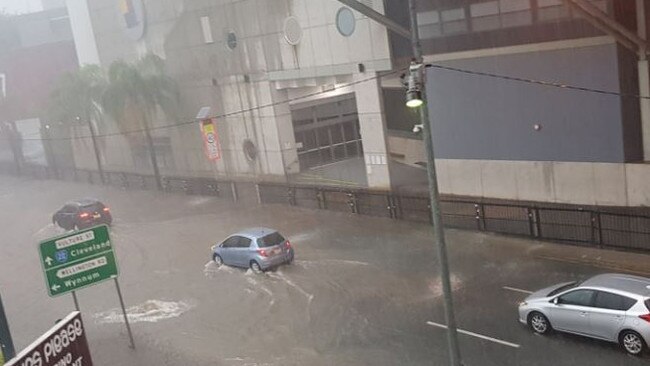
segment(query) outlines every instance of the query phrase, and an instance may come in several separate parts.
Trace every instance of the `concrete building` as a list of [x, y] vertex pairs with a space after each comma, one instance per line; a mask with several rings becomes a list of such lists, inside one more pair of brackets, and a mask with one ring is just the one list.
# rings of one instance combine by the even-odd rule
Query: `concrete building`
[[[225, 177], [243, 179], [355, 185], [379, 189], [419, 189], [425, 182], [422, 140], [411, 132], [418, 116], [404, 107], [404, 95], [398, 76], [410, 57], [408, 42], [373, 21], [333, 0], [67, 0], [80, 63], [98, 63], [106, 67], [116, 60], [134, 61], [150, 51], [166, 59], [168, 71], [180, 84], [183, 106], [178, 121], [158, 114], [154, 139], [163, 174]], [[560, 0], [420, 1], [419, 23], [427, 62], [435, 64], [428, 72], [428, 87], [442, 193], [456, 195], [601, 205], [650, 205], [650, 191], [644, 184], [650, 173], [644, 162], [643, 133], [650, 124], [642, 124], [640, 100], [619, 95], [639, 95], [639, 70], [636, 55], [623, 46], [618, 38], [592, 25], [589, 19]], [[145, 147], [126, 138], [111, 136], [105, 156], [107, 169], [150, 172]], [[203, 106], [215, 117], [223, 157], [213, 165], [204, 157], [199, 125], [190, 123]], [[594, 0], [589, 2], [631, 32], [637, 32], [637, 10], [633, 1]], [[363, 3], [407, 26], [406, 0], [367, 0]], [[512, 77], [572, 85], [594, 91], [560, 88], [506, 79]], [[80, 167], [94, 168], [93, 157], [77, 145]], [[163, 126], [184, 123], [171, 129]]]
[[[78, 67], [71, 28], [65, 7], [60, 7], [34, 13], [13, 16], [6, 18], [3, 28], [4, 32], [0, 40], [2, 47], [0, 54], [0, 124], [3, 138], [0, 142], [0, 164], [15, 164], [14, 150], [18, 143], [11, 142], [6, 138], [7, 134], [18, 133], [23, 139], [18, 150], [22, 156], [17, 159], [34, 164], [45, 165], [74, 166], [70, 144], [64, 141], [42, 141], [45, 126], [52, 127], [46, 109], [51, 91], [59, 77], [65, 72], [74, 70]], [[59, 161], [52, 161], [55, 150]]]
[[[429, 69], [428, 85], [441, 190], [448, 194], [522, 200], [601, 205], [649, 205], [649, 192], [646, 182], [650, 171], [644, 161], [644, 135], [650, 126], [647, 113], [642, 119], [639, 95], [648, 96], [647, 81], [639, 78], [639, 71], [647, 73], [647, 62], [642, 61], [614, 35], [593, 26], [586, 14], [560, 0], [509, 0], [505, 1], [469, 1], [462, 4], [450, 1], [432, 1], [420, 15], [420, 24], [427, 61], [437, 66]], [[590, 1], [606, 17], [640, 38], [647, 39], [647, 30], [644, 26], [648, 9], [636, 9], [645, 2]], [[557, 88], [533, 82], [515, 81], [484, 74], [490, 74], [574, 86], [582, 89]], [[412, 161], [423, 159], [404, 150], [403, 154]], [[397, 12], [405, 4], [390, 2]], [[411, 145], [403, 143], [395, 143], [391, 147]]]

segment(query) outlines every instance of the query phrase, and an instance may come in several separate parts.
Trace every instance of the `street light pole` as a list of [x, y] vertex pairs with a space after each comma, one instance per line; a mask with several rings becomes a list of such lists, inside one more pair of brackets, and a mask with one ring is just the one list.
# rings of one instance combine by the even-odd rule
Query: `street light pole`
[[417, 15], [416, 0], [409, 0], [409, 9], [411, 25], [411, 41], [415, 62], [419, 67], [410, 71], [419, 73], [416, 78], [420, 85], [421, 98], [424, 103], [419, 107], [423, 133], [423, 137], [427, 159], [427, 169], [434, 237], [437, 245], [437, 251], [439, 262], [440, 277], [443, 291], [445, 313], [447, 325], [448, 347], [450, 362], [450, 366], [461, 366], [461, 361], [453, 303], [446, 244], [439, 202], [439, 193], [433, 145], [433, 138], [427, 100], [425, 82], [425, 72], [423, 62], [422, 50], [420, 42]]

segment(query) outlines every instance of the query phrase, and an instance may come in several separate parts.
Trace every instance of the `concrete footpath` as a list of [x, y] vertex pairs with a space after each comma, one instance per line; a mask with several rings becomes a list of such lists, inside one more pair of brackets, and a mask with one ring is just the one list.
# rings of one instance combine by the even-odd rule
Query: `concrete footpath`
[[613, 272], [623, 272], [636, 275], [650, 277], [650, 253], [646, 254], [638, 252], [630, 252], [614, 250], [609, 248], [605, 249], [554, 243], [533, 241], [527, 253], [532, 257], [546, 260], [586, 265], [598, 267]]

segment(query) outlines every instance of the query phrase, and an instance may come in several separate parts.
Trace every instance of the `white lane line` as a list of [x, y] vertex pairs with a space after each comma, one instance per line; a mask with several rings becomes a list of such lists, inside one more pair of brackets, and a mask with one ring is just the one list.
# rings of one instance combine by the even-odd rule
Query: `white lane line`
[[526, 294], [531, 294], [534, 292], [526, 290], [512, 287], [506, 286], [501, 287], [505, 290], [506, 290], [523, 293]]
[[[520, 345], [490, 337], [476, 333], [457, 328], [457, 331], [460, 333], [472, 336], [500, 344], [511, 347], [516, 348], [520, 348]], [[445, 329], [447, 329], [447, 325], [436, 323], [431, 321], [427, 321], [427, 324], [433, 326]]]

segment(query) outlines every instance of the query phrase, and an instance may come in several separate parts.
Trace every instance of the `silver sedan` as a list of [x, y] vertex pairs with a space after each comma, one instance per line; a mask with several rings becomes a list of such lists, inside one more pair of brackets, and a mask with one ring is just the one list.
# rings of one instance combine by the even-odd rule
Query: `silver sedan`
[[621, 274], [603, 274], [591, 278], [583, 282], [574, 282], [558, 284], [538, 291], [530, 295], [519, 306], [519, 321], [530, 326], [533, 331], [540, 334], [546, 334], [553, 330], [571, 333], [612, 342], [619, 343], [626, 352], [633, 355], [640, 355], [645, 351], [650, 340], [650, 279], [641, 277]]

